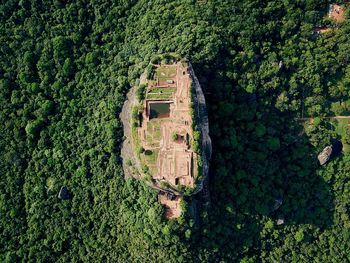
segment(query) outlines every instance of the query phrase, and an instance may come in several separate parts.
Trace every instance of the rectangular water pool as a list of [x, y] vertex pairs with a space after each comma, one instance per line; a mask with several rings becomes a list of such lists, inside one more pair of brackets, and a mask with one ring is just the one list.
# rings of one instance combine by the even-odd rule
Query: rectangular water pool
[[166, 118], [170, 116], [170, 103], [151, 103], [149, 104], [150, 114], [150, 119], [157, 118]]

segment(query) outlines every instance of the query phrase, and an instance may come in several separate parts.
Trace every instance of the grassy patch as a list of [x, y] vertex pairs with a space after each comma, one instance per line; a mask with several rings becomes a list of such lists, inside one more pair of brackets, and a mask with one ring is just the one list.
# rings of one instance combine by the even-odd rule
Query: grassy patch
[[346, 100], [346, 101], [339, 102], [335, 102], [331, 103], [331, 111], [332, 111], [334, 115], [350, 115], [350, 100]]
[[147, 150], [144, 154], [144, 158], [147, 164], [147, 165], [151, 166], [152, 165], [156, 165], [156, 161], [158, 154], [159, 150], [157, 149], [153, 149], [155, 150], [149, 151], [151, 153], [147, 153]]
[[172, 87], [170, 88], [153, 88], [149, 91], [147, 95], [147, 99], [169, 99], [173, 98], [173, 95], [176, 90], [176, 88]]
[[167, 87], [163, 88], [154, 88], [150, 89], [149, 93], [172, 93], [176, 91], [176, 88], [174, 87]]
[[342, 140], [343, 146], [343, 151], [349, 153], [350, 151], [350, 145], [346, 143], [345, 142], [346, 135], [346, 131], [350, 129], [350, 119], [335, 119], [332, 123], [335, 127], [335, 129], [336, 133], [340, 135]]
[[157, 81], [155, 80], [148, 80], [148, 86], [156, 86], [157, 85]]
[[140, 148], [140, 143], [138, 133], [137, 121], [138, 111], [138, 107], [136, 106], [134, 106], [132, 110], [132, 118], [131, 123], [132, 121], [132, 140], [134, 148], [134, 151], [139, 155], [138, 149]]
[[152, 93], [147, 95], [147, 99], [152, 100], [165, 100], [173, 98], [173, 93]]
[[147, 144], [151, 145], [153, 147], [158, 147], [161, 137], [161, 130], [160, 125], [161, 127], [161, 121], [157, 120], [153, 120], [149, 122], [147, 128], [147, 132], [146, 136]]
[[161, 80], [165, 80], [174, 77], [176, 74], [176, 67], [160, 67], [156, 69], [156, 76]]
[[155, 149], [151, 150], [147, 150], [140, 155], [140, 160], [142, 165], [148, 167], [148, 174], [153, 175], [157, 173], [157, 159], [159, 151], [159, 149]]

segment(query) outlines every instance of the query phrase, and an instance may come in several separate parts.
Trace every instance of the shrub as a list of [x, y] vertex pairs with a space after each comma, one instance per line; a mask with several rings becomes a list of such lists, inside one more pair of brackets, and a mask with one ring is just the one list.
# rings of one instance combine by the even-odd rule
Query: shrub
[[148, 156], [153, 154], [153, 151], [148, 149], [149, 150], [145, 150], [144, 153], [145, 155], [149, 155]]
[[139, 148], [139, 153], [141, 154], [145, 152], [145, 149], [142, 147]]
[[178, 139], [178, 134], [174, 132], [172, 135], [172, 140], [175, 141]]
[[137, 92], [138, 93], [136, 93], [138, 101], [140, 102], [145, 99], [146, 90], [147, 86], [146, 84], [142, 84], [138, 87]]

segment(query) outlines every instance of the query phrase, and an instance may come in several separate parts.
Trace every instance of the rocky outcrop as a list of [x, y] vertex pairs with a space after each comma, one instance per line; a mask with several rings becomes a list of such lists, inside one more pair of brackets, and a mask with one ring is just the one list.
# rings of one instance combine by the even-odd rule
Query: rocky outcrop
[[[209, 125], [206, 104], [204, 95], [198, 80], [190, 64], [188, 69], [193, 83], [193, 101], [196, 114], [200, 118], [197, 118], [196, 123], [201, 134], [200, 142], [202, 151], [202, 175], [201, 179], [196, 181], [196, 186], [193, 192], [194, 195], [203, 189], [204, 182], [208, 182], [209, 166], [209, 162], [212, 152], [212, 147], [211, 140], [209, 136]], [[124, 135], [124, 139], [121, 151], [121, 155], [123, 162], [123, 167], [125, 178], [132, 177], [136, 179], [141, 179], [143, 175], [140, 162], [135, 153], [135, 150], [132, 141], [132, 110], [134, 106], [138, 105], [138, 101], [136, 95], [137, 87], [132, 87], [127, 94], [127, 99], [124, 104], [120, 116], [120, 118], [123, 124]], [[158, 185], [147, 182], [150, 186], [160, 191], [167, 192], [171, 192], [177, 195], [182, 195], [173, 189], [163, 189]], [[140, 84], [146, 83], [145, 75], [144, 73], [140, 79]]]
[[203, 184], [206, 180], [209, 174], [209, 160], [211, 159], [212, 151], [212, 145], [211, 140], [209, 134], [209, 124], [206, 103], [204, 94], [199, 82], [194, 72], [191, 64], [189, 64], [189, 72], [191, 76], [193, 83], [193, 88], [194, 90], [193, 95], [193, 99], [194, 107], [196, 112], [196, 116], [200, 116], [196, 121], [201, 134], [201, 145], [203, 161], [203, 169], [202, 173], [203, 179], [197, 182], [197, 186], [193, 194], [197, 193], [203, 189]]
[[322, 152], [318, 155], [318, 158], [320, 165], [324, 165], [325, 164], [331, 159], [340, 154], [341, 154], [343, 146], [341, 142], [335, 139], [332, 140], [332, 145], [325, 147]]
[[328, 146], [324, 148], [322, 152], [318, 155], [318, 159], [321, 165], [323, 165], [330, 159], [332, 152], [332, 146]]
[[125, 100], [122, 110], [120, 114], [120, 120], [122, 121], [124, 134], [124, 139], [123, 144], [121, 150], [121, 155], [123, 163], [123, 169], [125, 178], [133, 177], [138, 179], [142, 176], [139, 171], [140, 165], [138, 158], [135, 155], [135, 151], [133, 148], [133, 144], [131, 140], [132, 138], [132, 121], [131, 123], [132, 115], [132, 110], [135, 105], [137, 105], [137, 97], [136, 95], [137, 87], [135, 86], [128, 91], [126, 102]]

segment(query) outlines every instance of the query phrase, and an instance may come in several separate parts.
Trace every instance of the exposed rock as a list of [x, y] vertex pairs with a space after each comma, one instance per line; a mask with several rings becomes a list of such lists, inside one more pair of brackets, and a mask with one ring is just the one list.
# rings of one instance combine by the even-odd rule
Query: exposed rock
[[328, 13], [328, 17], [334, 21], [334, 22], [339, 23], [343, 22], [345, 19], [345, 8], [342, 6], [336, 3], [331, 3], [333, 4], [329, 4]]
[[279, 61], [279, 64], [278, 65], [280, 70], [283, 66], [283, 62], [281, 61]]
[[70, 194], [68, 190], [65, 186], [62, 186], [59, 192], [58, 197], [59, 199], [66, 200], [70, 198]]
[[327, 162], [332, 158], [338, 155], [342, 152], [342, 149], [343, 147], [341, 142], [337, 140], [332, 140], [332, 145], [325, 147], [322, 152], [318, 155], [318, 159], [320, 163], [320, 165], [324, 165]]
[[320, 163], [320, 165], [323, 165], [329, 160], [332, 153], [332, 146], [328, 146], [324, 148], [322, 152], [318, 155], [318, 159]]
[[276, 199], [274, 201], [273, 211], [275, 211], [279, 209], [283, 202], [284, 201], [280, 198]]
[[[137, 89], [136, 85], [129, 90], [127, 95], [127, 99], [124, 103], [121, 114], [120, 113], [120, 118], [123, 124], [124, 135], [124, 139], [123, 144], [121, 151], [121, 156], [123, 160], [123, 169], [125, 178], [129, 178], [132, 177], [138, 179], [140, 178], [139, 170], [141, 166], [138, 159], [135, 156], [133, 147], [131, 139], [132, 137], [132, 125], [131, 121], [132, 115], [132, 109], [137, 103], [137, 98], [136, 93]], [[142, 75], [140, 79], [140, 83], [144, 83], [144, 75]]]
[[285, 219], [281, 218], [277, 220], [276, 224], [279, 225], [283, 225], [284, 224], [284, 220]]
[[201, 132], [201, 141], [203, 152], [202, 151], [203, 157], [203, 173], [202, 171], [203, 179], [198, 184], [194, 194], [197, 193], [203, 189], [203, 184], [205, 180], [209, 174], [209, 160], [211, 159], [212, 151], [212, 145], [211, 140], [209, 136], [209, 124], [207, 111], [205, 98], [202, 89], [190, 63], [189, 64], [189, 71], [193, 81], [193, 86], [195, 91], [194, 93], [194, 104], [198, 112], [201, 117], [198, 123], [198, 127]]
[[[194, 195], [201, 191], [207, 206], [210, 202], [210, 198], [208, 186], [209, 162], [212, 152], [212, 146], [209, 134], [209, 125], [205, 98], [198, 80], [193, 71], [191, 64], [177, 64], [172, 65], [168, 64], [162, 66], [166, 69], [176, 65], [176, 77], [170, 74], [164, 79], [156, 78], [156, 84], [147, 80], [146, 72], [141, 75], [139, 85], [148, 85], [144, 100], [139, 101], [137, 95], [138, 87], [133, 87], [129, 91], [120, 116], [124, 129], [124, 140], [121, 151], [121, 155], [123, 162], [123, 169], [125, 177], [132, 177], [136, 179], [145, 178], [144, 182], [151, 187], [159, 191], [158, 200], [165, 208], [165, 218], [171, 219], [180, 217], [182, 213], [180, 203], [184, 195]], [[150, 114], [152, 107], [161, 102], [168, 103], [178, 102], [169, 108], [169, 116], [156, 118], [165, 118], [162, 123], [160, 133], [162, 140], [153, 140], [151, 147], [145, 135], [149, 132], [146, 125], [150, 125]], [[193, 128], [191, 121], [195, 122], [200, 135], [198, 141], [201, 151], [202, 166], [196, 166], [202, 169], [201, 173], [196, 169], [181, 169], [187, 165], [191, 168], [194, 162], [187, 162], [193, 156], [192, 147], [188, 142]], [[144, 155], [149, 150], [152, 154], [151, 148], [157, 150], [156, 161], [156, 171], [153, 164], [153, 170], [145, 169], [151, 167], [142, 163], [137, 154], [137, 150], [145, 148]], [[138, 123], [137, 132], [140, 140], [133, 142], [133, 132], [132, 122], [133, 110], [143, 102], [143, 110], [141, 114], [143, 121]], [[164, 88], [170, 86], [177, 89], [168, 97], [148, 97], [153, 94], [149, 88], [156, 87]], [[178, 166], [177, 174], [168, 169], [169, 165], [160, 165], [166, 163], [171, 163], [173, 167]], [[181, 104], [182, 119], [177, 120], [180, 111], [175, 111]], [[190, 109], [191, 98], [193, 103], [194, 119]], [[170, 151], [171, 147], [175, 147], [178, 151], [175, 159], [174, 151]], [[193, 206], [193, 215], [198, 214], [195, 204]], [[186, 188], [175, 187], [178, 185], [190, 186]], [[176, 139], [170, 139], [172, 134], [176, 134]], [[181, 147], [185, 148], [183, 152], [179, 151]], [[152, 67], [160, 68], [161, 64]], [[188, 106], [188, 117], [185, 115]], [[183, 84], [178, 86], [178, 82]], [[172, 114], [172, 119], [168, 117]], [[151, 122], [155, 123], [156, 119]]]

